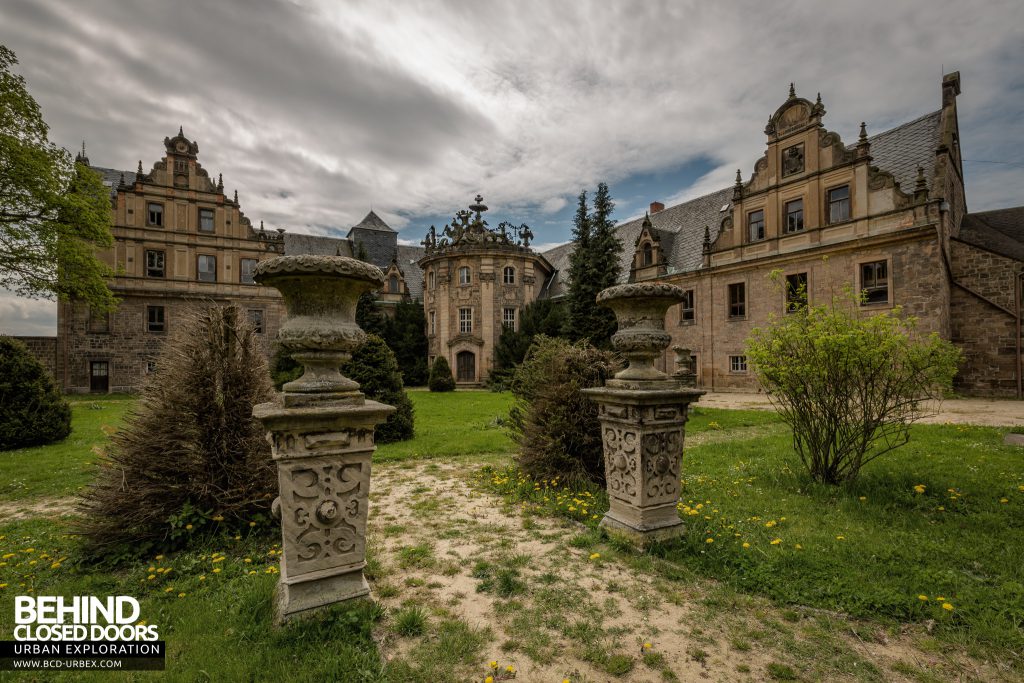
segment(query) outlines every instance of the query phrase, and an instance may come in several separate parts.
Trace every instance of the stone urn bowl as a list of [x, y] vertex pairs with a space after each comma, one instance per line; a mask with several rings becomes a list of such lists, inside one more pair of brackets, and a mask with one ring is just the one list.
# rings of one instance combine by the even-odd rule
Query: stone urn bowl
[[610, 308], [615, 314], [618, 324], [618, 330], [612, 337], [613, 348], [629, 360], [628, 366], [615, 375], [615, 380], [633, 382], [660, 381], [668, 380], [668, 376], [654, 367], [654, 361], [671, 342], [671, 337], [665, 330], [665, 316], [669, 307], [682, 302], [683, 290], [675, 285], [656, 283], [633, 283], [610, 287], [600, 292], [596, 300], [598, 304]]
[[358, 394], [359, 384], [339, 373], [339, 367], [365, 339], [366, 335], [356, 323], [355, 315], [358, 298], [362, 293], [382, 288], [385, 278], [379, 268], [356, 259], [340, 256], [298, 255], [273, 257], [259, 262], [254, 271], [254, 280], [258, 284], [275, 288], [282, 294], [288, 315], [279, 330], [277, 338], [282, 347], [290, 352], [291, 357], [304, 366], [304, 374], [298, 379], [283, 386], [287, 406], [289, 394], [311, 395], [327, 400]]

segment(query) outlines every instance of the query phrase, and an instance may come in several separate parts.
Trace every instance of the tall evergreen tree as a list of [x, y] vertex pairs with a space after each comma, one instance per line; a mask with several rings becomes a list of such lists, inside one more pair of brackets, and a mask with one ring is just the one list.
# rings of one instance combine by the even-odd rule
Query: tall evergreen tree
[[610, 217], [615, 208], [606, 183], [599, 183], [593, 202], [593, 211], [588, 213], [585, 190], [580, 194], [573, 232], [576, 244], [570, 260], [570, 286], [568, 295], [569, 311], [566, 332], [574, 340], [585, 339], [599, 348], [607, 348], [616, 329], [615, 318], [611, 311], [598, 306], [595, 298], [600, 291], [617, 283], [621, 270], [618, 258], [623, 248], [614, 231], [616, 221]]
[[491, 381], [504, 382], [509, 380], [515, 370], [523, 361], [536, 336], [541, 334], [551, 337], [561, 336], [566, 323], [564, 306], [549, 299], [541, 299], [527, 305], [522, 312], [519, 329], [514, 331], [511, 327], [504, 327], [495, 348], [494, 355], [495, 367], [490, 376]]
[[566, 334], [574, 341], [587, 336], [588, 320], [592, 313], [596, 293], [589, 284], [592, 278], [591, 265], [591, 222], [587, 202], [587, 190], [581, 190], [578, 199], [577, 211], [574, 217], [573, 236], [575, 247], [571, 255], [569, 272], [570, 288], [568, 294], [568, 312]]
[[425, 333], [426, 321], [422, 303], [417, 300], [399, 302], [396, 307], [394, 320], [388, 322], [385, 337], [386, 342], [395, 354], [405, 386], [426, 386], [428, 371], [427, 363], [428, 341]]

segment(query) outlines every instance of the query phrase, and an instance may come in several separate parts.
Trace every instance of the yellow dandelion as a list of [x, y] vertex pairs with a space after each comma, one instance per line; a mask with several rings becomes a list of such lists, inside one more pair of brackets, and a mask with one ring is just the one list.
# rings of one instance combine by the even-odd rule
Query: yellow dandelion
[[866, 501], [866, 496], [860, 496], [859, 499], [859, 501]]
[[252, 563], [252, 559], [247, 557], [248, 558], [244, 558], [244, 562], [248, 564], [250, 564]]
[[8, 585], [7, 583], [0, 583], [0, 589], [6, 589]]
[[204, 581], [206, 580], [206, 576], [204, 575], [200, 575], [199, 578], [200, 581]]
[[922, 484], [918, 484], [913, 487], [915, 492], [919, 494], [923, 494], [926, 490], [926, 486]]
[[489, 662], [489, 667], [492, 669], [496, 669], [498, 666], [498, 662], [495, 660], [493, 660]]
[[650, 642], [644, 642], [642, 646], [644, 650], [648, 650], [652, 648], [652, 643]]
[[241, 535], [236, 535], [234, 538], [234, 540], [241, 540]]
[[947, 602], [942, 604], [942, 608], [947, 611], [951, 611], [954, 609], [953, 605]]
[[507, 673], [514, 673], [516, 668], [512, 665], [507, 665], [505, 669]]
[[253, 575], [257, 573], [255, 570], [252, 570], [248, 572], [248, 575]]
[[149, 574], [151, 575], [148, 575], [147, 580], [153, 580], [157, 577], [153, 574]]
[[193, 529], [193, 525], [191, 524], [187, 524], [185, 527], [186, 530], [191, 530]]
[[7, 553], [2, 556], [2, 559], [6, 560], [16, 556], [16, 553]]
[[921, 594], [917, 596], [920, 601], [926, 601], [928, 600], [928, 596], [923, 594]]
[[212, 562], [214, 563], [218, 563], [224, 561], [226, 558], [222, 556], [221, 557], [217, 557], [213, 558]]
[[748, 542], [744, 542], [742, 545], [743, 548], [750, 548], [750, 543]]
[[165, 588], [164, 591], [166, 593], [172, 592], [173, 588], [169, 586], [170, 587]]
[[213, 521], [217, 521], [219, 522], [224, 520], [224, 519], [223, 515], [218, 515], [216, 516], [212, 517]]
[[943, 601], [946, 599], [942, 596], [938, 596], [934, 599], [937, 601]]
[[1008, 499], [1004, 497], [1005, 498], [1002, 498], [998, 501], [1002, 504], [1005, 504], [1009, 502]]
[[249, 524], [250, 527], [254, 527], [258, 524], [254, 521], [251, 521]]
[[185, 592], [181, 592], [179, 593], [178, 594], [178, 598], [183, 598], [187, 595], [186, 594]]
[[23, 552], [26, 553], [30, 553], [28, 554], [35, 552], [35, 549], [30, 547], [30, 548], [24, 550]]
[[215, 574], [219, 573], [223, 570], [222, 569], [218, 567], [219, 568], [215, 568], [211, 571]]
[[58, 561], [52, 563], [50, 568], [53, 569], [58, 569], [61, 565], [62, 564]]
[[794, 547], [798, 550], [802, 550], [803, 548], [801, 544], [797, 543]]
[[598, 553], [592, 553], [589, 557], [590, 560], [596, 560], [600, 558], [600, 554]]
[[845, 536], [839, 535], [837, 537], [836, 535], [836, 540], [845, 540]]
[[782, 542], [780, 538], [775, 538], [769, 543], [772, 545], [778, 545]]
[[162, 560], [164, 556], [161, 554], [162, 555], [157, 555], [155, 558], [156, 561], [158, 561]]
[[484, 679], [484, 683], [494, 683], [494, 679], [493, 676], [488, 676]]
[[152, 573], [152, 572], [156, 571], [156, 570], [155, 566], [150, 566], [148, 569], [148, 571]]
[[715, 539], [710, 537], [706, 539], [706, 543], [709, 544], [713, 543]]

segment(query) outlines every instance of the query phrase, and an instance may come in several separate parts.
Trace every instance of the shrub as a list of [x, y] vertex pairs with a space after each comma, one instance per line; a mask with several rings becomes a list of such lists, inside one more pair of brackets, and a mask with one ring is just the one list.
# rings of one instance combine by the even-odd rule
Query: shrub
[[386, 421], [376, 427], [375, 437], [376, 443], [388, 443], [410, 439], [414, 437], [414, 426], [413, 405], [405, 391], [394, 353], [381, 338], [375, 335], [368, 335], [367, 339], [353, 354], [351, 359], [341, 367], [342, 374], [360, 383], [360, 389], [368, 398], [396, 407], [396, 412], [392, 413]]
[[622, 366], [612, 353], [595, 349], [585, 342], [571, 343], [565, 340], [540, 335], [513, 377], [512, 386], [515, 401], [510, 412], [509, 431], [519, 448], [516, 460], [522, 471], [535, 479], [550, 479], [556, 477], [573, 485], [591, 482], [604, 484], [604, 471], [600, 423], [597, 417], [597, 405], [582, 394], [581, 389], [600, 386]]
[[915, 319], [902, 316], [900, 310], [864, 316], [860, 310], [861, 298], [851, 294], [834, 298], [829, 305], [799, 306], [795, 311], [780, 318], [772, 318], [767, 327], [755, 329], [746, 347], [755, 372], [782, 417], [792, 428], [794, 447], [814, 480], [833, 484], [854, 479], [865, 464], [909, 441], [909, 425], [926, 413], [925, 401], [940, 399], [950, 388], [961, 354], [955, 347], [934, 333], [924, 338], [915, 335]]
[[0, 450], [6, 450], [51, 443], [62, 440], [68, 436], [71, 430], [71, 409], [47, 371], [22, 342], [7, 336], [0, 336]]
[[449, 365], [445, 357], [441, 356], [437, 356], [430, 370], [428, 385], [430, 392], [443, 392], [455, 390], [455, 382]]
[[291, 357], [291, 353], [275, 342], [274, 351], [270, 365], [270, 372], [273, 385], [276, 390], [280, 391], [285, 383], [296, 380], [303, 374], [303, 366]]
[[125, 427], [113, 435], [107, 455], [100, 460], [96, 479], [82, 496], [76, 532], [84, 537], [87, 553], [97, 556], [128, 549], [128, 554], [187, 545], [190, 540], [215, 532], [241, 530], [268, 519], [271, 502], [277, 490], [275, 470], [262, 426], [252, 416], [253, 406], [273, 396], [266, 365], [254, 333], [236, 306], [203, 309], [189, 316], [164, 346], [157, 371], [147, 376], [140, 399], [125, 419]]

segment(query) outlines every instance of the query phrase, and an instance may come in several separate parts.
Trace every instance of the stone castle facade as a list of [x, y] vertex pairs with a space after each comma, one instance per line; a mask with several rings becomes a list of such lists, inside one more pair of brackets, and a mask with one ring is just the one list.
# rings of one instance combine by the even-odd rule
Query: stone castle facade
[[[825, 104], [797, 96], [794, 87], [765, 127], [766, 146], [747, 177], [739, 170], [734, 185], [672, 207], [652, 201], [649, 215], [616, 226], [623, 248], [623, 281], [665, 281], [684, 288], [687, 300], [668, 314], [673, 346], [686, 348], [701, 387], [716, 390], [757, 390], [743, 347], [753, 328], [802, 301], [823, 302], [847, 285], [865, 293], [864, 315], [899, 307], [919, 319], [919, 329], [953, 340], [965, 353], [956, 388], [966, 394], [1022, 398], [1022, 290], [1024, 286], [1024, 207], [972, 214], [967, 212], [956, 105], [961, 86], [958, 72], [942, 78], [940, 108], [891, 130], [869, 136], [863, 123], [856, 141], [847, 142], [824, 126]], [[493, 368], [493, 350], [504, 325], [518, 326], [524, 306], [540, 298], [562, 299], [566, 295], [572, 242], [541, 253], [530, 246], [530, 228], [503, 223], [492, 229], [482, 217], [487, 209], [480, 196], [438, 233], [432, 226], [421, 246], [399, 245], [397, 233], [372, 211], [342, 239], [253, 228], [238, 204], [197, 162], [198, 145], [180, 133], [165, 140], [165, 156], [147, 173], [97, 168], [111, 188], [116, 246], [104, 259], [119, 270], [112, 287], [123, 303], [111, 316], [94, 316], [81, 304], [60, 305], [57, 340], [35, 339], [31, 343], [68, 392], [135, 390], [157, 361], [163, 339], [191, 306], [212, 301], [237, 303], [270, 340], [284, 314], [278, 294], [251, 283], [251, 269], [259, 259], [278, 253], [362, 256], [385, 271], [386, 284], [377, 301], [386, 312], [405, 299], [423, 301], [431, 360], [445, 355], [460, 385], [480, 386]], [[674, 372], [677, 354], [667, 350], [659, 365]]]

